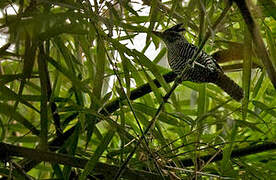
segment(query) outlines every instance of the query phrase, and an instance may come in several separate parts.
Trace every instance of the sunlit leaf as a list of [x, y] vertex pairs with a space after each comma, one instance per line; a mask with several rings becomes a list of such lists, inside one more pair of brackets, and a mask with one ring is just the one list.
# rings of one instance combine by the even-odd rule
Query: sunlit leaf
[[94, 168], [96, 164], [96, 163], [102, 154], [106, 149], [108, 145], [113, 137], [115, 132], [112, 130], [111, 130], [107, 132], [107, 133], [104, 137], [101, 143], [97, 148], [94, 154], [91, 158], [87, 163], [85, 167], [84, 171], [81, 176], [80, 179], [86, 179], [86, 177]]

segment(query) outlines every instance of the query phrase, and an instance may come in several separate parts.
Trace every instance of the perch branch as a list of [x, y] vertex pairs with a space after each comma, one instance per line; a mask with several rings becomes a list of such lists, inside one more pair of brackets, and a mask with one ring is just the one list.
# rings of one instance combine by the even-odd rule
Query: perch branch
[[[37, 149], [34, 149], [22, 147], [17, 146], [4, 143], [0, 143], [0, 157], [4, 159], [8, 158], [6, 157], [2, 157], [4, 152], [4, 156], [11, 156], [22, 157], [30, 159], [37, 162], [40, 161], [49, 162], [55, 164], [61, 164], [79, 168], [84, 168], [88, 160], [83, 158], [73, 157], [68, 155], [55, 153], [53, 152], [49, 152]], [[150, 172], [138, 170], [135, 170], [127, 168], [125, 172], [121, 175], [125, 178], [128, 179], [155, 179], [157, 180], [161, 178], [159, 175]], [[118, 166], [98, 162], [95, 167], [94, 172], [97, 173], [110, 176], [115, 175], [119, 168]]]
[[[255, 154], [271, 150], [275, 150], [276, 148], [276, 143], [274, 142], [271, 142], [262, 144], [256, 145], [254, 145], [243, 148], [237, 149], [232, 151], [231, 156], [231, 158], [234, 158], [241, 157], [253, 154]], [[214, 162], [222, 160], [223, 155], [222, 151], [215, 156], [214, 155], [214, 154], [203, 156], [199, 157], [199, 159], [204, 161], [206, 162], [210, 160], [211, 159], [210, 163], [211, 162]], [[192, 159], [183, 159], [182, 161], [181, 159], [181, 164], [184, 166], [191, 166], [194, 164]], [[169, 164], [172, 165], [174, 164]]]

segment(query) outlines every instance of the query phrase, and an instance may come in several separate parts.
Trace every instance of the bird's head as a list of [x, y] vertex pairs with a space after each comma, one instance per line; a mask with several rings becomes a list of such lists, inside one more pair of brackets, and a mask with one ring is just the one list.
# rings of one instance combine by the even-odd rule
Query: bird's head
[[185, 38], [179, 33], [181, 32], [186, 30], [187, 29], [180, 27], [182, 26], [182, 22], [181, 24], [178, 24], [168, 29], [163, 32], [153, 31], [151, 32], [160, 38], [167, 44], [169, 44], [179, 40], [183, 40]]

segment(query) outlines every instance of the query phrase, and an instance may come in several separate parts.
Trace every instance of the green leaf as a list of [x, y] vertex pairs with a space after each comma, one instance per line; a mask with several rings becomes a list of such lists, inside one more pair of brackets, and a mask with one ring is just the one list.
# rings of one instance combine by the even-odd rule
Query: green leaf
[[207, 102], [206, 89], [206, 84], [200, 84], [199, 87], [199, 91], [198, 106], [198, 116], [202, 116], [201, 115], [206, 113], [207, 109], [206, 110], [207, 106]]
[[[271, 56], [272, 62], [274, 66], [275, 69], [276, 67], [276, 49], [275, 36], [274, 38], [271, 30], [266, 24], [265, 26], [266, 36], [267, 42], [269, 49], [270, 54]], [[275, 13], [275, 19], [276, 17], [276, 12]], [[276, 7], [275, 6], [275, 11], [276, 11]]]
[[122, 58], [122, 63], [124, 75], [126, 86], [126, 92], [127, 90], [126, 94], [129, 98], [130, 94], [130, 73], [129, 66], [130, 62], [129, 61], [125, 56], [124, 54], [120, 53], [120, 57]]
[[248, 122], [243, 120], [242, 121], [240, 120], [236, 120], [236, 121], [239, 125], [239, 126], [243, 127], [244, 126], [250, 128], [254, 131], [257, 131], [263, 134], [265, 134], [261, 129], [257, 127], [255, 123]]
[[3, 123], [1, 117], [0, 118], [0, 125], [2, 130], [1, 131], [1, 135], [0, 140], [2, 143], [5, 138], [6, 131]]
[[[71, 137], [67, 140], [65, 145], [66, 149], [68, 152], [68, 154], [73, 156], [75, 155], [78, 143], [81, 130], [80, 132], [81, 127], [80, 129], [80, 124], [79, 122], [76, 126], [75, 130]], [[72, 167], [70, 166], [65, 166], [63, 169], [63, 174], [65, 178], [65, 179], [69, 179], [71, 172]]]
[[47, 57], [47, 61], [49, 62], [58, 70], [64, 75], [71, 81], [72, 81], [72, 82], [74, 86], [75, 87], [80, 90], [84, 92], [90, 93], [90, 91], [86, 85], [79, 81], [79, 79], [74, 75], [76, 74], [72, 73], [64, 67], [60, 65], [60, 64], [50, 57]]
[[265, 75], [265, 72], [262, 72], [255, 86], [252, 97], [254, 98], [258, 95], [256, 94], [261, 94], [259, 92], [263, 84], [264, 79]]
[[15, 111], [13, 107], [5, 103], [0, 103], [0, 113], [7, 116], [11, 117], [15, 120], [20, 123], [26, 128], [30, 131], [35, 135], [39, 136], [40, 135], [40, 131], [36, 129], [34, 125], [30, 123], [27, 119], [22, 116], [19, 112]]
[[124, 1], [119, 1], [126, 10], [130, 12], [136, 16], [140, 16], [139, 15], [129, 4], [129, 1], [128, 1], [122, 0]]
[[276, 6], [275, 2], [274, 2], [271, 0], [261, 0], [257, 2], [260, 3], [262, 5], [263, 11], [267, 16], [271, 16], [275, 19], [273, 20], [276, 20]]
[[60, 35], [65, 33], [68, 34], [78, 34], [78, 35], [82, 34], [84, 35], [88, 33], [87, 31], [82, 28], [80, 24], [66, 24], [64, 25], [57, 25], [51, 28], [47, 29], [48, 30], [44, 32], [39, 34], [38, 36], [40, 41], [42, 41], [49, 40], [49, 39]]
[[153, 61], [154, 64], [158, 64], [162, 58], [163, 58], [167, 51], [166, 48], [165, 48], [161, 49], [161, 50], [158, 55], [157, 55]]
[[106, 150], [108, 145], [112, 139], [114, 135], [115, 131], [111, 130], [109, 130], [102, 140], [98, 147], [97, 148], [93, 155], [90, 159], [85, 166], [84, 170], [80, 177], [81, 180], [85, 180], [87, 176], [90, 172], [92, 172], [95, 167], [95, 166], [99, 159]]
[[244, 50], [243, 71], [243, 83], [244, 97], [242, 103], [242, 107], [243, 111], [242, 112], [244, 121], [246, 120], [247, 112], [249, 101], [250, 95], [251, 77], [252, 59], [252, 53], [251, 55], [252, 49], [252, 40], [251, 40], [249, 32], [248, 33], [247, 28], [244, 32], [245, 36], [244, 42], [245, 46]]
[[19, 96], [13, 91], [5, 86], [0, 86], [0, 99], [2, 98], [6, 100], [14, 100], [18, 101], [23, 104], [39, 113], [41, 112], [37, 109], [25, 99], [25, 96]]
[[33, 68], [35, 60], [36, 51], [37, 49], [36, 44], [37, 42], [29, 40], [30, 39], [27, 39], [26, 44], [24, 58], [23, 70], [22, 72], [26, 78], [30, 78], [33, 71]]
[[44, 49], [43, 45], [40, 49], [38, 57], [38, 65], [40, 81], [41, 91], [40, 113], [40, 124], [41, 128], [40, 141], [40, 148], [41, 148], [46, 151], [48, 147], [48, 104], [50, 97], [51, 94], [49, 94], [51, 90], [51, 88], [48, 71], [46, 60], [44, 53]]
[[5, 54], [7, 49], [10, 47], [11, 43], [7, 43], [1, 47], [0, 50], [0, 57], [1, 57]]
[[96, 66], [95, 73], [96, 73], [95, 78], [93, 81], [93, 87], [92, 100], [95, 101], [93, 104], [95, 105], [92, 108], [98, 109], [101, 105], [97, 103], [98, 102], [101, 100], [101, 96], [104, 79], [105, 69], [106, 59], [104, 43], [101, 38], [98, 38], [97, 41], [97, 53], [95, 59]]
[[61, 170], [60, 166], [57, 164], [52, 164], [52, 167], [57, 178], [62, 179], [64, 179], [64, 177]]
[[154, 28], [154, 24], [157, 22], [158, 12], [159, 14], [158, 2], [157, 0], [153, 0], [149, 2], [151, 3], [150, 7], [151, 7], [149, 16], [150, 18], [150, 24], [148, 28], [148, 33], [146, 39], [146, 44], [148, 44], [150, 39], [150, 36], [148, 35], [151, 35]]
[[234, 172], [233, 165], [229, 162], [231, 162], [230, 157], [231, 159], [231, 155], [233, 148], [234, 143], [237, 133], [237, 125], [234, 124], [232, 128], [231, 127], [231, 132], [230, 136], [228, 136], [230, 142], [231, 142], [230, 144], [226, 144], [224, 148], [223, 149], [223, 157], [221, 162], [220, 163], [221, 167], [220, 167], [224, 176], [228, 176], [232, 177], [234, 174], [233, 170]]
[[253, 104], [257, 107], [263, 111], [265, 111], [272, 115], [272, 116], [276, 117], [276, 111], [272, 109], [276, 109], [276, 107], [270, 107], [263, 103], [259, 101], [252, 101], [252, 105]]
[[[141, 103], [134, 103], [133, 105], [134, 109], [141, 112], [142, 113], [150, 116], [153, 117], [157, 109], [153, 108]], [[166, 114], [165, 113], [161, 113], [159, 117], [160, 122], [161, 121], [175, 126], [179, 126], [179, 122], [175, 119], [171, 117], [170, 117]]]
[[15, 80], [19, 80], [24, 78], [24, 75], [20, 73], [21, 74], [16, 74], [2, 75], [0, 77], [0, 86], [4, 86], [3, 85], [13, 81]]

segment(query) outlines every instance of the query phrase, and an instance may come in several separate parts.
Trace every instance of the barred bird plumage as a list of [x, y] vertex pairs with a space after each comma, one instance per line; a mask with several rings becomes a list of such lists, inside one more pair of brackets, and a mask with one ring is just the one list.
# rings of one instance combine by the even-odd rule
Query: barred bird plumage
[[[215, 59], [202, 50], [201, 50], [196, 61], [192, 67], [188, 69], [185, 75], [185, 80], [200, 83], [213, 83], [217, 85], [233, 98], [237, 101], [240, 101], [243, 97], [243, 89], [227, 76], [224, 73], [221, 68], [217, 63]], [[185, 28], [181, 28], [182, 24], [178, 24], [162, 32], [153, 31], [154, 34], [162, 39], [166, 45], [168, 50], [168, 60], [169, 64], [172, 69], [176, 74], [180, 75], [185, 68], [191, 61], [194, 54], [199, 48], [188, 42], [185, 37], [180, 34], [180, 32], [185, 31]]]

